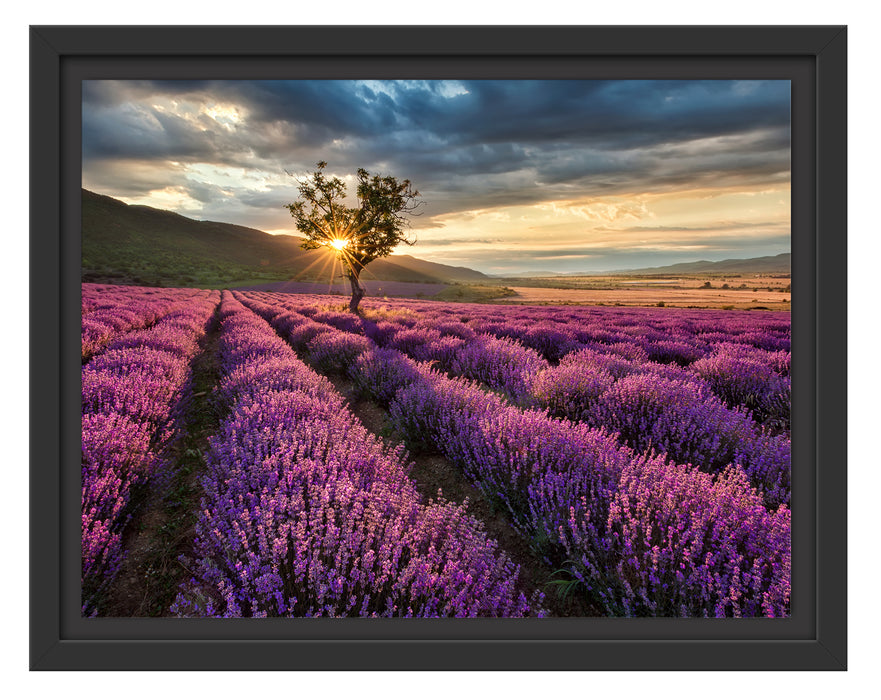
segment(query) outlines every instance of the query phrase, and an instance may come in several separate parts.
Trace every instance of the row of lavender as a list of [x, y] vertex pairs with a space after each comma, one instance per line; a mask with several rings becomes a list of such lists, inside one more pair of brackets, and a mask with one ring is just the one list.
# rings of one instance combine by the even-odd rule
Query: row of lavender
[[[693, 464], [712, 474], [720, 473], [730, 465], [739, 464], [771, 508], [791, 502], [791, 442], [788, 435], [757, 423], [744, 405], [723, 399], [742, 385], [763, 387], [784, 408], [788, 426], [789, 404], [788, 351], [765, 351], [746, 343], [732, 343], [730, 333], [713, 347], [717, 353], [701, 358], [688, 367], [651, 361], [640, 346], [585, 346], [564, 355], [556, 365], [514, 339], [480, 333], [460, 320], [447, 318], [453, 312], [433, 312], [433, 319], [424, 320], [406, 313], [374, 314], [378, 321], [322, 309], [286, 295], [250, 293], [241, 297], [310, 317], [314, 325], [298, 328], [298, 335], [317, 331], [322, 323], [368, 337], [381, 346], [394, 348], [418, 361], [429, 362], [447, 374], [473, 379], [502, 392], [517, 406], [547, 410], [550, 415], [610, 430], [637, 452], [654, 450], [681, 464]], [[723, 373], [712, 372], [726, 359]], [[764, 352], [763, 362], [751, 358]]]
[[463, 508], [442, 501], [423, 504], [410, 479], [401, 449], [388, 450], [351, 415], [330, 383], [307, 367], [269, 325], [225, 292], [221, 307], [220, 359], [222, 379], [214, 397], [220, 410], [227, 412], [216, 435], [211, 439], [195, 548], [194, 576], [172, 609], [184, 616], [418, 616], [520, 616], [540, 613], [539, 600], [527, 601], [517, 589], [517, 570]]
[[[626, 363], [616, 363], [616, 371], [622, 374], [638, 373], [643, 366], [668, 365], [670, 372], [680, 366], [688, 368], [684, 379], [707, 385], [729, 408], [745, 408], [756, 421], [776, 429], [789, 430], [791, 337], [789, 314], [773, 313], [735, 313], [707, 311], [641, 309], [613, 310], [584, 309], [576, 311], [560, 308], [549, 311], [532, 308], [527, 311], [515, 309], [498, 310], [469, 321], [469, 326], [477, 332], [514, 340], [541, 353], [548, 360], [555, 362], [580, 350], [587, 350], [580, 359], [589, 359], [608, 369], [608, 358]], [[449, 312], [434, 311], [434, 316], [449, 317]]]
[[[180, 290], [161, 304], [175, 304], [186, 297], [186, 306], [167, 313], [149, 329], [118, 334], [103, 353], [92, 358], [82, 369], [82, 567], [83, 613], [97, 614], [96, 604], [118, 571], [123, 560], [122, 533], [131, 515], [133, 489], [146, 484], [158, 467], [160, 447], [171, 434], [174, 408], [179, 405], [189, 376], [190, 360], [198, 353], [199, 342], [219, 301], [218, 292]], [[147, 307], [151, 302], [139, 302], [137, 293], [132, 295], [133, 306]]]
[[[625, 362], [617, 370], [624, 371], [626, 365], [659, 364], [688, 367], [687, 378], [703, 380], [730, 407], [742, 407], [750, 411], [757, 421], [771, 423], [772, 427], [788, 429], [789, 413], [790, 322], [788, 313], [732, 313], [707, 310], [599, 309], [592, 307], [481, 307], [476, 311], [474, 305], [395, 301], [382, 303], [367, 301], [365, 316], [378, 323], [380, 333], [384, 322], [393, 321], [408, 328], [419, 328], [426, 332], [437, 331], [442, 336], [470, 340], [477, 334], [513, 339], [524, 346], [536, 350], [548, 363], [555, 364], [566, 356], [584, 349]], [[300, 311], [309, 316], [328, 306], [328, 297], [298, 295]], [[261, 294], [260, 298], [271, 302], [287, 295]]]
[[93, 284], [87, 283], [82, 285], [82, 312], [81, 335], [82, 358], [84, 362], [107, 346], [117, 338], [130, 331], [147, 327], [154, 323], [164, 315], [177, 308], [183, 308], [188, 301], [197, 299], [197, 291], [190, 289], [162, 289]]
[[[738, 466], [727, 467], [715, 478], [692, 467], [633, 452], [604, 430], [552, 418], [542, 411], [518, 408], [463, 378], [452, 379], [389, 348], [379, 348], [371, 337], [329, 326], [348, 324], [364, 333], [357, 318], [320, 312], [291, 298], [286, 305], [277, 297], [249, 293], [236, 296], [265, 319], [298, 351], [305, 352], [314, 365], [325, 370], [346, 370], [361, 389], [388, 407], [393, 424], [410, 440], [426, 442], [456, 464], [485, 494], [507, 510], [514, 524], [552, 565], [569, 570], [609, 615], [787, 616], [790, 592], [790, 512], [784, 505], [769, 512]], [[311, 320], [300, 312], [311, 311]]]
[[[672, 353], [674, 343], [682, 343], [703, 351], [714, 343], [729, 342], [748, 344], [770, 351], [789, 350], [791, 334], [789, 312], [735, 312], [708, 310], [633, 308], [607, 308], [580, 306], [494, 306], [460, 303], [440, 303], [411, 300], [379, 300], [367, 298], [361, 303], [367, 311], [381, 312], [404, 319], [411, 325], [425, 319], [466, 323], [476, 331], [512, 337], [547, 354], [559, 357], [589, 342], [617, 343], [642, 342], [649, 353], [657, 355], [656, 360]], [[251, 292], [249, 296], [271, 299], [289, 299], [305, 308], [341, 306], [335, 298], [321, 295]]]

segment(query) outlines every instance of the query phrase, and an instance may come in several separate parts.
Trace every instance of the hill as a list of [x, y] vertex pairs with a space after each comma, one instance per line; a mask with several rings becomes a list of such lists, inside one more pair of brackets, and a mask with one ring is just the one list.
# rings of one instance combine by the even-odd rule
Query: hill
[[[282, 280], [320, 281], [327, 282], [334, 267], [334, 254], [328, 250], [302, 250], [300, 237], [283, 235], [275, 236], [252, 228], [226, 223], [194, 220], [172, 212], [145, 206], [129, 205], [113, 198], [82, 189], [82, 281], [90, 281], [172, 286], [237, 286]], [[465, 268], [437, 264], [407, 255], [394, 255], [370, 263], [364, 273], [364, 278], [401, 282], [442, 283], [482, 281], [488, 279], [483, 273]]]
[[709, 261], [703, 260], [660, 267], [613, 271], [615, 274], [629, 275], [636, 274], [730, 274], [734, 273], [787, 274], [791, 272], [791, 253], [782, 253], [778, 255], [744, 259], [728, 259], [720, 261]]

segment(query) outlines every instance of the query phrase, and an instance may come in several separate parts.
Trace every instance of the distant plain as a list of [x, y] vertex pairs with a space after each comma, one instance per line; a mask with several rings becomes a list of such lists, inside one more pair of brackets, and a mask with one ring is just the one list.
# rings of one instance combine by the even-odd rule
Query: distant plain
[[518, 284], [511, 279], [505, 283], [514, 293], [506, 302], [547, 304], [554, 303], [600, 305], [647, 306], [748, 309], [760, 307], [767, 310], [786, 311], [791, 310], [791, 278], [784, 275], [730, 275], [726, 276], [693, 274], [684, 276], [659, 278], [610, 275], [522, 280], [527, 284]]

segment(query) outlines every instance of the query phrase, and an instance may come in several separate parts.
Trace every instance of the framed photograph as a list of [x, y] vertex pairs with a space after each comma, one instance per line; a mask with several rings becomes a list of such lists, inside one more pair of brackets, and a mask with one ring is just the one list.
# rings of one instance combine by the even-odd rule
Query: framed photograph
[[34, 670], [846, 670], [846, 28], [838, 26], [744, 27], [38, 27], [30, 29], [31, 105], [31, 609], [30, 660]]

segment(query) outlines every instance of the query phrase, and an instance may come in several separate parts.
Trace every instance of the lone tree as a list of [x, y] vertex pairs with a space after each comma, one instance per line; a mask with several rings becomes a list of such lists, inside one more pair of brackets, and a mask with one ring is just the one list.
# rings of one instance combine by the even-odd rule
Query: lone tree
[[357, 314], [359, 303], [366, 293], [360, 282], [360, 276], [367, 264], [377, 258], [388, 256], [399, 243], [412, 245], [417, 241], [409, 236], [409, 215], [418, 215], [415, 210], [423, 203], [409, 180], [398, 181], [395, 177], [372, 175], [362, 168], [357, 171], [357, 193], [358, 207], [345, 207], [346, 184], [337, 177], [327, 178], [323, 172], [328, 163], [320, 161], [315, 172], [305, 181], [301, 181], [298, 190], [302, 200], [286, 205], [296, 222], [297, 229], [306, 236], [302, 248], [311, 249], [327, 246], [335, 250], [342, 263], [352, 291], [349, 310]]

